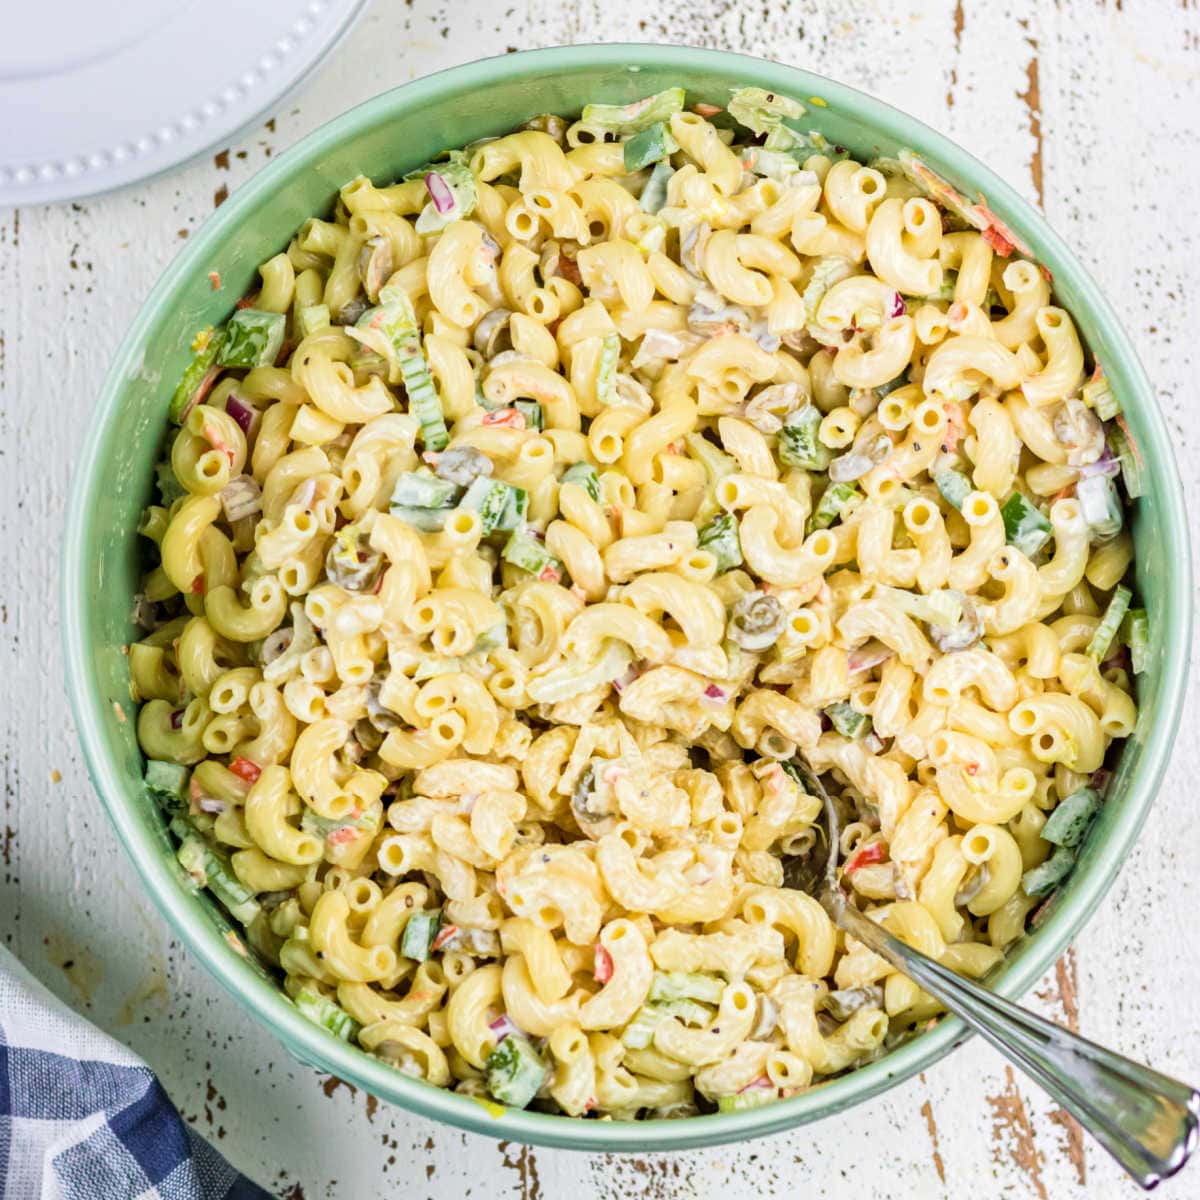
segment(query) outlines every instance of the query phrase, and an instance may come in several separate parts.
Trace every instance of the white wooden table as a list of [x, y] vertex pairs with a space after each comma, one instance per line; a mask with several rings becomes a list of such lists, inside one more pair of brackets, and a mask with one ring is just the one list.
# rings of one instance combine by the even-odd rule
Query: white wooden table
[[[972, 149], [1038, 205], [1084, 259], [1123, 317], [1159, 390], [1194, 504], [1200, 502], [1200, 409], [1193, 389], [1200, 370], [1200, 245], [1195, 214], [1200, 185], [1200, 6], [1193, 0], [1046, 0], [880, 0], [684, 0], [665, 6], [634, 0], [376, 0], [361, 25], [302, 92], [240, 143], [152, 183], [89, 202], [0, 214], [0, 540], [8, 567], [0, 576], [0, 694], [3, 698], [3, 788], [0, 794], [0, 936], [55, 991], [147, 1058], [187, 1117], [243, 1170], [286, 1197], [597, 1197], [834, 1197], [1070, 1200], [1135, 1194], [1060, 1112], [983, 1045], [972, 1043], [922, 1076], [838, 1118], [755, 1144], [648, 1158], [595, 1157], [523, 1148], [437, 1127], [297, 1065], [183, 953], [131, 874], [86, 777], [63, 695], [56, 606], [58, 545], [65, 497], [98, 382], [125, 327], [163, 267], [221, 199], [299, 137], [359, 101], [419, 75], [487, 55], [547, 44], [634, 40], [699, 44], [763, 55], [825, 73], [894, 102]], [[1190, 703], [1163, 795], [1118, 883], [1077, 942], [1035, 990], [1035, 1008], [1127, 1053], [1200, 1081], [1200, 957], [1193, 915], [1200, 905], [1200, 830], [1194, 800], [1200, 761], [1196, 703]], [[1161, 1193], [1177, 1200], [1200, 1195], [1200, 1163]]]

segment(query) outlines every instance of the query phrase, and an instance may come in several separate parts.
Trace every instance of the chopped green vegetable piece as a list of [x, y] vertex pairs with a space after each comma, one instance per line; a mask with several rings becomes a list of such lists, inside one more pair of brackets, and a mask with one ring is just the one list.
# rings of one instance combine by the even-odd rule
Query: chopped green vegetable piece
[[1114, 591], [1104, 614], [1087, 647], [1087, 654], [1099, 663], [1105, 659], [1129, 608], [1132, 597], [1131, 589], [1119, 584]]
[[691, 454], [703, 464], [708, 475], [710, 485], [717, 483], [721, 479], [736, 472], [738, 468], [736, 461], [712, 442], [699, 433], [693, 432], [685, 435], [684, 441]]
[[358, 1033], [360, 1026], [347, 1012], [334, 1002], [305, 987], [298, 993], [294, 1000], [295, 1007], [312, 1022], [324, 1028], [344, 1041], [351, 1041]]
[[146, 787], [151, 796], [163, 807], [169, 810], [175, 810], [186, 805], [187, 795], [187, 787], [190, 776], [190, 769], [177, 763], [152, 759], [147, 761], [144, 777]]
[[433, 944], [438, 934], [442, 919], [441, 910], [422, 910], [412, 914], [404, 928], [400, 944], [400, 953], [403, 957], [421, 962], [425, 961], [431, 956]]
[[1048, 842], [1073, 849], [1081, 842], [1101, 803], [1100, 794], [1090, 786], [1078, 790], [1060, 801], [1048, 818], [1041, 832], [1041, 837]]
[[807, 283], [802, 294], [806, 314], [810, 322], [814, 319], [818, 308], [827, 291], [836, 283], [855, 273], [855, 266], [849, 259], [838, 256], [831, 256], [818, 259], [813, 266]]
[[1113, 422], [1107, 426], [1107, 440], [1112, 451], [1119, 461], [1126, 492], [1131, 499], [1135, 499], [1143, 495], [1142, 472], [1142, 464], [1139, 454], [1120, 422]]
[[871, 719], [845, 702], [838, 702], [822, 710], [840, 736], [856, 740], [867, 735], [871, 727]]
[[538, 578], [559, 581], [563, 575], [563, 564], [548, 551], [543, 543], [525, 528], [514, 530], [501, 552], [502, 559]]
[[603, 405], [611, 404], [616, 396], [616, 373], [620, 352], [620, 336], [614, 333], [606, 336], [603, 341], [596, 382], [596, 394], [597, 402]]
[[666, 1017], [665, 1013], [653, 1003], [642, 1007], [627, 1024], [619, 1038], [629, 1049], [643, 1049], [649, 1046], [653, 1040], [655, 1031]]
[[623, 143], [623, 150], [625, 171], [631, 174], [653, 163], [657, 163], [680, 148], [664, 122], [657, 122]]
[[1006, 541], [1031, 559], [1050, 538], [1052, 530], [1049, 520], [1020, 492], [1014, 492], [1000, 509], [1005, 529]]
[[392, 504], [389, 509], [391, 513], [422, 532], [436, 532], [442, 530], [448, 517], [453, 510], [452, 508], [425, 508]]
[[524, 399], [518, 399], [513, 403], [513, 407], [525, 416], [526, 428], [541, 431], [544, 426], [542, 406], [536, 401]]
[[639, 197], [639, 204], [643, 211], [652, 214], [658, 213], [666, 204], [669, 182], [674, 172], [669, 162], [664, 160], [655, 166]]
[[331, 326], [331, 314], [327, 305], [320, 303], [301, 308], [296, 314], [295, 320], [297, 335], [302, 339], [319, 330]]
[[512, 1107], [524, 1108], [536, 1095], [546, 1078], [546, 1065], [530, 1042], [520, 1034], [509, 1034], [489, 1054], [484, 1065], [487, 1089], [496, 1100]]
[[809, 522], [808, 532], [828, 528], [835, 520], [848, 514], [862, 497], [854, 483], [832, 483], [824, 492]]
[[954, 508], [960, 511], [967, 496], [974, 489], [967, 475], [955, 470], [945, 470], [937, 473], [933, 476], [936, 485], [943, 498]]
[[656, 970], [653, 975], [648, 995], [649, 1001], [656, 1002], [689, 999], [711, 1004], [719, 1004], [725, 989], [725, 982], [715, 975], [701, 972], [665, 972]]
[[778, 456], [785, 465], [800, 467], [810, 471], [821, 471], [827, 468], [833, 453], [817, 441], [817, 433], [822, 420], [822, 413], [814, 406], [810, 404], [789, 415], [778, 436]]
[[283, 345], [287, 319], [284, 314], [249, 308], [236, 310], [225, 327], [226, 334], [216, 359], [219, 365], [240, 368], [251, 368], [274, 365]]
[[900, 588], [894, 588], [884, 585], [876, 585], [873, 595], [875, 599], [884, 600], [909, 616], [928, 624], [949, 627], [955, 627], [963, 617], [963, 594], [953, 589], [936, 589], [926, 595], [922, 595]]
[[716, 1099], [719, 1112], [735, 1112], [758, 1107], [776, 1102], [779, 1098], [778, 1090], [773, 1087], [753, 1087], [739, 1093], [718, 1096]]
[[1059, 846], [1049, 859], [1025, 872], [1022, 877], [1022, 887], [1028, 896], [1035, 897], [1047, 894], [1060, 884], [1074, 866], [1076, 856], [1073, 850], [1065, 846]]
[[198, 339], [202, 342], [180, 379], [169, 406], [169, 418], [173, 422], [180, 425], [218, 371], [217, 359], [226, 336], [224, 326], [201, 333]]
[[741, 565], [744, 561], [740, 546], [738, 522], [734, 514], [725, 512], [716, 516], [701, 529], [698, 536], [698, 547], [713, 554], [717, 563], [717, 574], [723, 573]]
[[1106, 476], [1096, 475], [1078, 480], [1076, 486], [1076, 497], [1093, 542], [1107, 541], [1119, 534], [1124, 525], [1124, 510], [1116, 487], [1112, 479]]
[[711, 1021], [713, 1012], [711, 1008], [690, 999], [666, 1000], [656, 1005], [665, 1017], [674, 1017], [686, 1024], [694, 1026], [706, 1025]]
[[460, 487], [451, 481], [443, 479], [427, 471], [405, 472], [397, 478], [389, 502], [394, 506], [428, 508], [452, 508]]
[[[421, 179], [428, 181], [432, 174], [437, 180], [425, 183], [431, 199], [423, 208], [414, 225], [418, 233], [425, 234], [439, 231], [455, 220], [469, 216], [474, 212], [477, 201], [477, 191], [475, 178], [469, 167], [467, 154], [461, 150], [451, 150], [443, 158], [428, 163], [404, 176], [405, 180]], [[442, 198], [444, 211], [440, 211], [437, 204], [432, 198], [436, 189]], [[451, 202], [448, 207], [444, 202], [448, 197]]]
[[797, 119], [803, 115], [805, 109], [799, 102], [761, 88], [745, 87], [733, 89], [727, 108], [730, 114], [736, 121], [758, 135], [766, 135], [768, 148], [776, 150], [787, 150], [802, 140], [799, 134], [783, 123], [785, 117]]
[[682, 111], [685, 95], [684, 88], [674, 87], [626, 105], [589, 104], [584, 106], [581, 119], [585, 125], [601, 128], [622, 135], [635, 134], [656, 123], [668, 121], [673, 114]]
[[1097, 367], [1097, 372], [1089, 382], [1082, 387], [1082, 401], [1089, 406], [1102, 421], [1109, 421], [1122, 412], [1119, 400], [1111, 390], [1104, 374]]
[[528, 493], [524, 490], [491, 478], [481, 476], [476, 478], [460, 502], [460, 507], [479, 511], [484, 537], [496, 532], [513, 532], [523, 525], [528, 507]]
[[560, 480], [561, 484], [572, 483], [582, 487], [593, 501], [599, 503], [601, 498], [601, 486], [598, 473], [595, 467], [590, 464], [581, 462], [574, 464], [566, 470]]
[[1149, 624], [1148, 615], [1145, 609], [1130, 609], [1123, 624], [1123, 634], [1124, 640], [1129, 649], [1132, 670], [1135, 675], [1141, 674], [1147, 666], [1149, 653]]
[[171, 830], [180, 839], [181, 845], [175, 857], [200, 887], [207, 887], [235, 919], [247, 924], [256, 918], [262, 910], [253, 892], [237, 879], [223, 857], [210, 847], [187, 820], [177, 815], [170, 823]]
[[435, 389], [410, 301], [406, 293], [397, 286], [387, 285], [380, 292], [381, 305], [364, 313], [357, 323], [358, 327], [381, 331], [390, 343], [406, 389], [409, 413], [418, 419], [425, 449], [437, 451], [444, 449], [449, 439], [440, 400]]
[[739, 149], [744, 166], [754, 173], [780, 182], [785, 183], [800, 170], [800, 166], [793, 154], [757, 146], [751, 146]]

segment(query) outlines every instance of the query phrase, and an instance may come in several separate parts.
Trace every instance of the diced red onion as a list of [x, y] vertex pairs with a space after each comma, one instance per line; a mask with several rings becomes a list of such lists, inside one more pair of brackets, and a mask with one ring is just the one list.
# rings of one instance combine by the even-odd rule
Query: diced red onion
[[511, 1035], [520, 1035], [521, 1031], [507, 1015], [503, 1015], [489, 1023], [489, 1029], [498, 1036], [498, 1042]]
[[266, 666], [278, 658], [290, 647], [294, 634], [293, 627], [285, 627], [273, 631], [263, 642], [259, 657], [260, 664]]
[[261, 487], [252, 476], [244, 474], [233, 479], [219, 493], [226, 519], [232, 523], [246, 517], [262, 513], [262, 498]]
[[258, 416], [257, 410], [245, 404], [231, 393], [226, 399], [226, 411], [237, 423], [245, 435], [249, 436]]
[[171, 716], [171, 726], [173, 730], [178, 730], [181, 728], [185, 710], [183, 709], [176, 709]]
[[754, 1079], [740, 1090], [739, 1094], [754, 1090], [761, 1090], [775, 1087], [765, 1072]]
[[864, 748], [873, 754], [878, 754], [883, 750], [884, 744], [879, 735], [872, 730], [864, 738], [863, 742]]
[[1104, 792], [1112, 778], [1112, 772], [1106, 768], [1101, 768], [1093, 772], [1089, 780], [1090, 786], [1102, 793]]
[[425, 177], [424, 182], [427, 190], [438, 213], [445, 214], [453, 210], [455, 206], [455, 198], [444, 177], [435, 172], [430, 172]]
[[1112, 453], [1111, 449], [1106, 445], [1100, 457], [1095, 461], [1080, 467], [1080, 475], [1085, 478], [1095, 476], [1100, 476], [1112, 478], [1120, 474], [1120, 462]]
[[847, 661], [847, 668], [850, 673], [855, 673], [870, 669], [893, 657], [894, 651], [882, 642], [875, 640], [870, 640], [848, 654]]
[[726, 693], [722, 688], [714, 684], [709, 684], [704, 691], [704, 695], [706, 699], [718, 701], [724, 701], [726, 698]]
[[896, 318], [906, 314], [906, 305], [900, 293], [896, 292], [894, 295], [891, 307], [889, 313], [889, 318]]
[[197, 806], [204, 812], [212, 814], [219, 814], [225, 811], [227, 807], [227, 802], [221, 798], [206, 796], [201, 796], [197, 802]]

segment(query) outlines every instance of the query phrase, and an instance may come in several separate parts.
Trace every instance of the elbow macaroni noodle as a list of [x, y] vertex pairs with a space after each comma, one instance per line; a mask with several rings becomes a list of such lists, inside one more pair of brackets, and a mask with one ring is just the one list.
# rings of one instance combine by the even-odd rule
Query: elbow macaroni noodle
[[[1134, 551], [1129, 534], [1100, 526], [1085, 484], [1101, 420], [1078, 409], [1086, 354], [1071, 318], [998, 226], [949, 204], [922, 164], [860, 164], [785, 126], [784, 151], [751, 145], [676, 102], [661, 118], [661, 167], [625, 170], [626, 142], [660, 97], [572, 124], [545, 116], [392, 187], [347, 183], [332, 221], [308, 221], [289, 250], [264, 263], [252, 310], [284, 333], [266, 358], [208, 361], [160, 470], [164, 495], [141, 527], [158, 552], [145, 586], [149, 633], [129, 649], [140, 744], [159, 769], [184, 769], [173, 792], [181, 862], [222, 901], [303, 1012], [431, 1085], [481, 1093], [505, 1038], [545, 1039], [535, 1104], [564, 1114], [679, 1115], [787, 1096], [868, 1059], [937, 1012], [929, 996], [836, 930], [818, 902], [785, 886], [785, 859], [814, 851], [822, 809], [789, 763], [797, 756], [825, 777], [844, 813], [843, 882], [871, 917], [955, 969], [981, 974], [1021, 932], [1036, 898], [1024, 887], [1053, 849], [1040, 835], [1057, 806], [1089, 782], [1137, 721], [1126, 652], [1091, 652]], [[390, 343], [372, 313], [412, 320]], [[510, 507], [471, 504], [479, 488]], [[431, 204], [451, 182], [455, 209]], [[428, 369], [424, 402], [413, 361]]]

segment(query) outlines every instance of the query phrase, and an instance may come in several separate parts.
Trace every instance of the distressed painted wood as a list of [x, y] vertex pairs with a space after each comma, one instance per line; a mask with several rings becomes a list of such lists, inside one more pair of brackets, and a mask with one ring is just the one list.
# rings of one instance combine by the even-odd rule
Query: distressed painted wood
[[[1060, 1200], [1135, 1194], [1061, 1113], [985, 1047], [972, 1043], [927, 1074], [834, 1120], [755, 1144], [670, 1156], [612, 1159], [528, 1149], [450, 1131], [390, 1108], [291, 1061], [182, 952], [132, 877], [86, 779], [62, 695], [56, 612], [56, 554], [65, 495], [97, 382], [125, 325], [165, 264], [213, 207], [274, 155], [329, 117], [393, 84], [477, 57], [551, 43], [633, 40], [685, 42], [761, 54], [824, 72], [894, 102], [968, 146], [1041, 206], [1092, 269], [1132, 332], [1166, 409], [1192, 500], [1200, 503], [1200, 409], [1193, 389], [1200, 370], [1200, 242], [1195, 217], [1200, 181], [1200, 9], [1194, 0], [1072, 0], [829, 2], [822, 0], [681, 0], [668, 7], [623, 0], [524, 0], [511, 6], [479, 0], [378, 0], [350, 40], [292, 102], [235, 146], [147, 185], [90, 202], [0, 214], [0, 532], [9, 568], [0, 577], [0, 684], [4, 773], [0, 807], [0, 936], [57, 992], [146, 1056], [190, 1120], [238, 1165], [287, 1197], [604, 1198], [843, 1196]], [[1030, 997], [1035, 1008], [1123, 1051], [1200, 1080], [1200, 961], [1192, 915], [1200, 906], [1200, 830], [1194, 798], [1200, 755], [1194, 700], [1161, 799], [1120, 879], [1085, 932]], [[1180, 1200], [1200, 1194], [1200, 1165], [1160, 1193]]]

